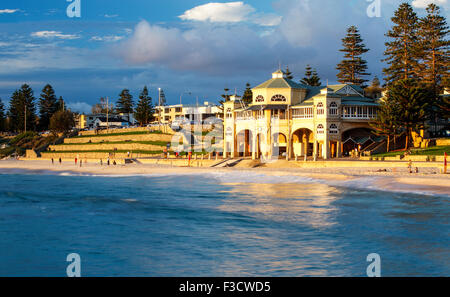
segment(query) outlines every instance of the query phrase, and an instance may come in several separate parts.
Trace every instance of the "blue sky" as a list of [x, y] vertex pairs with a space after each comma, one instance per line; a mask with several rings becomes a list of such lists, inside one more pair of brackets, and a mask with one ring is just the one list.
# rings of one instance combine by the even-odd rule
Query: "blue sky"
[[[129, 88], [136, 99], [144, 84], [149, 87], [152, 97], [156, 100], [158, 87], [164, 88], [169, 103], [177, 104], [181, 93], [188, 91], [193, 95], [183, 95], [183, 102], [192, 103], [197, 99], [217, 102], [225, 87], [242, 92], [247, 81], [254, 86], [270, 78], [270, 74], [279, 64], [288, 65], [298, 81], [303, 75], [306, 64], [310, 64], [318, 70], [323, 82], [336, 83], [336, 65], [342, 56], [338, 51], [347, 26], [357, 25], [367, 46], [372, 50], [365, 56], [369, 63], [369, 72], [380, 77], [383, 65], [380, 61], [384, 50], [384, 34], [390, 26], [390, 18], [402, 0], [380, 0], [380, 17], [369, 18], [366, 11], [371, 2], [364, 0], [275, 0], [219, 1], [171, 0], [160, 1], [146, 0], [81, 0], [81, 18], [68, 18], [66, 8], [71, 3], [64, 0], [36, 1], [32, 0], [2, 0], [0, 4], [0, 98], [7, 104], [12, 92], [23, 83], [31, 84], [37, 98], [46, 82], [52, 84], [58, 96], [63, 96], [73, 110], [86, 111], [104, 95], [116, 100], [121, 89]], [[423, 7], [431, 1], [440, 5], [443, 14], [448, 17], [450, 0], [411, 0], [420, 16], [424, 13]]]

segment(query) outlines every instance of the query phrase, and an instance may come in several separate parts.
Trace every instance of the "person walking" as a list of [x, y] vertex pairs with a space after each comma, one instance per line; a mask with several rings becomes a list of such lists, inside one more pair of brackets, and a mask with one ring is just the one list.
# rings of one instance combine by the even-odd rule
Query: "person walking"
[[54, 165], [54, 159], [53, 158], [51, 159], [52, 165]]
[[62, 160], [60, 156], [59, 161], [60, 166], [62, 164]]
[[75, 157], [75, 165], [77, 165], [77, 157]]
[[80, 167], [82, 167], [82, 165], [83, 161], [81, 159], [80, 161]]
[[100, 159], [100, 164], [102, 167], [103, 164], [102, 159]]

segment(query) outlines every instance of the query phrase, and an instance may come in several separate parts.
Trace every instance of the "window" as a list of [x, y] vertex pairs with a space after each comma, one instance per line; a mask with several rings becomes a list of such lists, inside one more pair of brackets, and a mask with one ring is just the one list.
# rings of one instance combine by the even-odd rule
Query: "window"
[[320, 123], [317, 127], [317, 134], [323, 134], [324, 132], [324, 126], [321, 124]]
[[317, 115], [323, 115], [324, 113], [324, 107], [322, 102], [319, 102], [317, 106]]
[[262, 95], [258, 95], [255, 99], [255, 102], [264, 102], [264, 97]]
[[228, 108], [226, 112], [226, 117], [228, 118], [232, 118], [232, 113], [231, 108]]
[[276, 102], [285, 102], [287, 101], [285, 97], [283, 95], [277, 94], [278, 95], [274, 95], [271, 99], [271, 101]]
[[180, 113], [178, 112], [182, 112], [182, 108], [181, 107], [177, 107], [175, 111], [175, 112]]
[[337, 115], [338, 113], [338, 107], [336, 103], [337, 102], [332, 102], [330, 103], [329, 114], [332, 115]]
[[338, 128], [336, 124], [331, 124], [330, 126], [329, 133], [332, 134], [338, 134]]
[[164, 112], [166, 113], [170, 113], [170, 108], [165, 108]]

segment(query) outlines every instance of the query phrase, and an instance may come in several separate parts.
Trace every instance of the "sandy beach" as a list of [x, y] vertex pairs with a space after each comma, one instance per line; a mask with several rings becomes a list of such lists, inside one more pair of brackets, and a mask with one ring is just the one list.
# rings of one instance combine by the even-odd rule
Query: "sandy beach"
[[[384, 169], [358, 167], [354, 168], [300, 168], [290, 165], [286, 162], [267, 164], [263, 166], [251, 168], [242, 167], [234, 168], [188, 167], [181, 167], [158, 164], [134, 164], [102, 166], [93, 162], [83, 163], [82, 167], [71, 162], [66, 161], [61, 164], [57, 162], [53, 164], [48, 160], [37, 161], [25, 160], [1, 160], [0, 165], [0, 173], [13, 173], [20, 169], [36, 173], [43, 172], [49, 172], [73, 174], [122, 176], [127, 175], [187, 175], [216, 176], [226, 175], [230, 177], [237, 176], [262, 175], [271, 182], [276, 182], [284, 183], [302, 181], [324, 182], [330, 185], [343, 186], [381, 190], [446, 195], [450, 195], [450, 175], [439, 174], [435, 167], [426, 167], [420, 168], [420, 173], [410, 173], [406, 168]], [[245, 179], [241, 181], [238, 182], [249, 182]], [[273, 181], [269, 177], [274, 177]]]

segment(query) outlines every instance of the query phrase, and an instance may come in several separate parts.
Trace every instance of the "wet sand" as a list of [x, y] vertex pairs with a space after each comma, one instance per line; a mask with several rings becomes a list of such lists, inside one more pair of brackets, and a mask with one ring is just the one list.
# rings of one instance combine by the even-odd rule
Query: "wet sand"
[[437, 169], [433, 167], [427, 168], [420, 168], [420, 172], [411, 174], [406, 168], [387, 169], [365, 168], [306, 168], [273, 166], [250, 168], [179, 167], [157, 164], [134, 164], [102, 166], [98, 163], [91, 162], [83, 163], [82, 167], [71, 162], [66, 161], [60, 164], [56, 161], [54, 165], [48, 160], [31, 161], [27, 160], [1, 160], [0, 165], [0, 173], [13, 173], [17, 170], [25, 170], [37, 173], [48, 171], [59, 173], [74, 173], [90, 175], [145, 175], [149, 174], [164, 175], [175, 174], [186, 175], [195, 174], [205, 176], [209, 174], [234, 173], [238, 174], [255, 173], [271, 176], [281, 176], [288, 177], [295, 176], [327, 182], [329, 184], [356, 186], [364, 187], [363, 181], [367, 182], [369, 178], [372, 189], [446, 195], [450, 195], [450, 175], [439, 174]]

